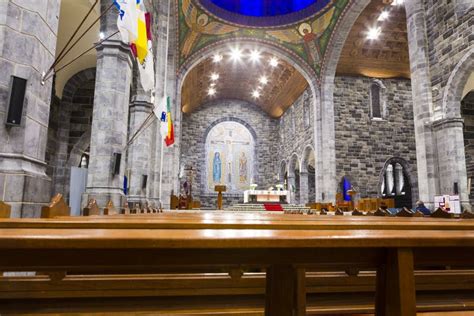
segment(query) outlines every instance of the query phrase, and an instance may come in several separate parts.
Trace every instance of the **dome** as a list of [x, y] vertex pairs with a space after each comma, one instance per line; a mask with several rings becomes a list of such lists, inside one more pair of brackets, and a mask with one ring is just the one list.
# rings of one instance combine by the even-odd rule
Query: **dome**
[[210, 13], [217, 17], [235, 24], [259, 27], [266, 27], [283, 25], [295, 23], [311, 16], [317, 13], [326, 7], [332, 0], [200, 0], [200, 5]]

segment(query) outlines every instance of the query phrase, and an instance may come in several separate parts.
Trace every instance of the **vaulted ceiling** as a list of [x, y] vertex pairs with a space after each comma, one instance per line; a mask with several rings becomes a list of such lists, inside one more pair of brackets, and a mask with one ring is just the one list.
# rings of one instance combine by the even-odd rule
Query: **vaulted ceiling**
[[[388, 78], [399, 77], [410, 78], [406, 16], [404, 5], [392, 6], [390, 0], [372, 0], [362, 13], [357, 20], [348, 36], [340, 58], [337, 70], [337, 75], [360, 75], [378, 78]], [[370, 27], [380, 27], [381, 34], [378, 39], [372, 40], [367, 40], [367, 32]], [[378, 21], [380, 14], [385, 10], [389, 12], [388, 18], [383, 21]]]
[[[206, 59], [192, 69], [185, 79], [182, 90], [182, 109], [184, 113], [189, 113], [195, 110], [201, 105], [216, 99], [238, 99], [256, 104], [272, 117], [280, 117], [296, 100], [304, 91], [309, 86], [304, 77], [291, 65], [285, 61], [276, 59], [270, 53], [262, 52], [258, 61], [250, 59], [252, 49], [241, 49], [242, 56], [240, 61], [231, 60], [230, 51], [224, 51], [217, 54], [223, 58], [220, 62], [215, 62], [212, 56]], [[274, 67], [269, 63], [272, 59], [279, 61]], [[211, 79], [212, 74], [218, 74], [219, 78], [215, 80]], [[260, 80], [263, 76], [268, 80], [264, 85]], [[215, 89], [215, 95], [208, 94], [211, 88]], [[259, 98], [253, 95], [255, 90], [259, 91]]]

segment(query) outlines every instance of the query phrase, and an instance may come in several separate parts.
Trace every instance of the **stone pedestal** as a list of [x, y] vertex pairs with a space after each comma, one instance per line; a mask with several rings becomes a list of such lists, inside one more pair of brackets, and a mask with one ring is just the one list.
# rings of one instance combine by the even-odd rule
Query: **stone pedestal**
[[[38, 1], [20, 1], [2, 0], [0, 4], [0, 68], [1, 72], [0, 81], [0, 199], [12, 205], [11, 217], [39, 217], [42, 206], [48, 203], [51, 197], [50, 189], [51, 181], [46, 175], [45, 154], [48, 130], [48, 125], [51, 96], [52, 80], [47, 81], [45, 85], [41, 85], [42, 72], [47, 70], [54, 60], [56, 44], [56, 34], [58, 25], [59, 5], [60, 0]], [[10, 91], [10, 81], [12, 75], [26, 79], [27, 83], [21, 126], [8, 126], [4, 125]]]

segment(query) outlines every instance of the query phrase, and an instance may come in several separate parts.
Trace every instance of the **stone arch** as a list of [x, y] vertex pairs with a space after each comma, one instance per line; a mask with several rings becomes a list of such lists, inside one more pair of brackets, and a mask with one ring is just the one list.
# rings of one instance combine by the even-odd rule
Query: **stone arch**
[[285, 179], [285, 175], [287, 175], [288, 171], [288, 164], [286, 160], [282, 160], [280, 163], [279, 172], [279, 179], [282, 184], [284, 183]]
[[209, 132], [217, 125], [223, 122], [235, 122], [239, 123], [243, 125], [249, 130], [253, 137], [256, 142], [258, 139], [257, 134], [251, 125], [249, 124], [245, 121], [239, 118], [228, 116], [229, 117], [224, 117], [217, 120], [216, 120], [207, 127], [204, 133], [204, 135], [203, 139], [207, 139]]
[[290, 203], [295, 204], [300, 204], [300, 179], [301, 161], [297, 154], [293, 153], [289, 159], [288, 170], [288, 188], [290, 192]]
[[378, 196], [382, 198], [381, 185], [384, 178], [386, 169], [387, 169], [388, 165], [393, 164], [400, 164], [403, 168], [404, 173], [409, 184], [411, 192], [411, 205], [414, 205], [416, 201], [417, 191], [417, 186], [418, 184], [416, 180], [417, 178], [415, 173], [412, 169], [410, 164], [404, 159], [400, 157], [389, 157], [385, 162], [379, 174], [379, 182], [377, 190], [378, 192]]
[[303, 151], [302, 156], [300, 176], [300, 203], [305, 204], [316, 201], [316, 175], [315, 168], [310, 170], [308, 167], [311, 160], [315, 163], [316, 162], [316, 158], [314, 149], [311, 145], [307, 145]]
[[327, 202], [334, 202], [336, 198], [335, 194], [338, 189], [338, 180], [336, 174], [336, 160], [335, 137], [334, 112], [334, 81], [336, 70], [344, 44], [354, 24], [361, 13], [370, 2], [370, 0], [355, 0], [346, 6], [342, 15], [339, 19], [328, 44], [328, 48], [323, 59], [320, 89], [321, 89], [320, 106], [316, 112], [314, 118], [315, 124], [315, 145], [317, 159], [316, 164], [318, 170], [324, 170], [324, 173], [320, 173], [316, 178], [316, 199]]
[[67, 164], [67, 166], [71, 167], [73, 166], [77, 166], [80, 164], [83, 153], [89, 148], [91, 139], [91, 130], [89, 130], [83, 134], [73, 147], [70, 153], [69, 158]]
[[[72, 153], [70, 143], [71, 107], [74, 104], [76, 92], [84, 85], [92, 81], [95, 81], [96, 75], [96, 68], [88, 68], [77, 73], [70, 78], [69, 79], [64, 87], [62, 99], [61, 99], [58, 110], [58, 125], [56, 133], [57, 137], [57, 143], [55, 147], [55, 154], [52, 162], [54, 166], [52, 192], [52, 194], [61, 193], [68, 199], [69, 193], [69, 187], [71, 163], [76, 162], [71, 160], [70, 153]], [[82, 134], [80, 138], [72, 147], [73, 150], [76, 146], [75, 145], [81, 141], [85, 141], [87, 136], [82, 140]], [[90, 141], [90, 126], [89, 128], [89, 143]]]
[[461, 117], [461, 103], [463, 96], [463, 90], [470, 76], [474, 71], [474, 47], [471, 47], [466, 54], [462, 57], [453, 70], [444, 89], [443, 102], [443, 112], [446, 118], [457, 118]]
[[295, 176], [294, 175], [295, 170], [301, 170], [301, 161], [297, 154], [295, 153], [293, 153], [289, 159], [288, 170], [289, 175]]
[[302, 159], [301, 170], [305, 172], [309, 171], [307, 169], [307, 167], [309, 162], [312, 154], [314, 155], [314, 160], [316, 160], [315, 153], [314, 149], [312, 145], [307, 145], [304, 149], [302, 155]]

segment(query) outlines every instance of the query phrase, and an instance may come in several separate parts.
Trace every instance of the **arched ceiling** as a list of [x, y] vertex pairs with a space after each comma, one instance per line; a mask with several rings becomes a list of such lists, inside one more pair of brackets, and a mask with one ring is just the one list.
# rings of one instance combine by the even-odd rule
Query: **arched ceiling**
[[[403, 5], [391, 6], [391, 0], [372, 0], [359, 17], [355, 23], [348, 36], [341, 55], [337, 69], [337, 75], [360, 75], [377, 78], [390, 78], [399, 77], [410, 78], [410, 71], [407, 32], [406, 13]], [[378, 39], [374, 40], [368, 40], [367, 35], [368, 29], [372, 27], [380, 27], [381, 33]], [[378, 21], [380, 15], [385, 9], [389, 12], [388, 18], [383, 21]]]
[[[62, 0], [60, 10], [58, 34], [58, 39], [56, 49], [56, 55], [58, 55], [64, 47], [77, 27], [85, 16], [95, 1], [91, 0]], [[55, 85], [56, 95], [61, 98], [64, 87], [69, 79], [77, 73], [85, 69], [96, 67], [96, 49], [89, 52], [67, 67], [57, 73]], [[66, 64], [74, 58], [93, 46], [99, 39], [99, 23], [97, 22], [78, 44], [67, 54], [63, 61], [58, 64], [58, 68]], [[85, 30], [94, 20], [98, 18], [100, 8], [98, 4], [96, 7], [81, 30]], [[75, 36], [77, 38], [82, 32]]]
[[[202, 61], [189, 72], [185, 79], [182, 89], [182, 112], [191, 113], [204, 103], [217, 99], [238, 99], [256, 104], [272, 117], [279, 117], [292, 105], [308, 86], [307, 81], [294, 67], [284, 60], [279, 59], [267, 52], [261, 52], [257, 55], [257, 48], [243, 48], [239, 50], [242, 56], [239, 60], [232, 60], [232, 49], [217, 52]], [[215, 94], [210, 96], [209, 89], [215, 89]], [[220, 77], [214, 81], [212, 77], [214, 73]], [[253, 95], [254, 91], [260, 92], [258, 98]], [[264, 76], [267, 82], [261, 81]], [[215, 56], [220, 56], [217, 60]], [[273, 59], [273, 67], [271, 63]]]

